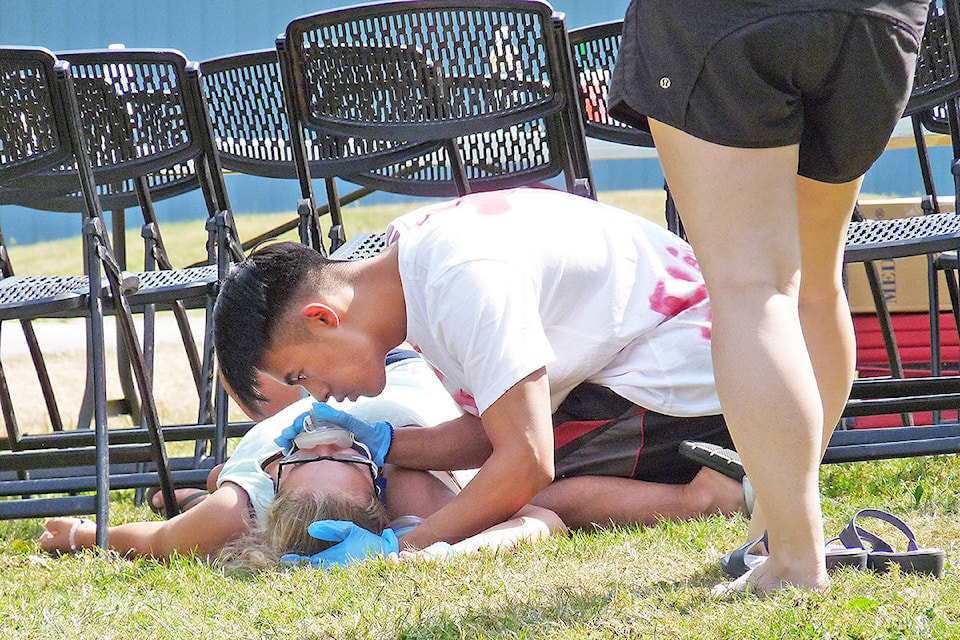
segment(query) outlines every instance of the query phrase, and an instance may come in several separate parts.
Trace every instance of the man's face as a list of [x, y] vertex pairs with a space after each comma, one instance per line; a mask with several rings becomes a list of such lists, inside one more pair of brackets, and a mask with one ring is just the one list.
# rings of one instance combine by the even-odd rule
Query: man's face
[[318, 402], [332, 398], [341, 401], [348, 398], [355, 401], [358, 396], [376, 396], [384, 389], [386, 382], [384, 359], [385, 355], [376, 351], [362, 341], [353, 339], [349, 332], [341, 328], [336, 335], [330, 334], [320, 337], [309, 334], [302, 339], [284, 344], [276, 344], [267, 350], [262, 359], [260, 369], [264, 374], [286, 385], [304, 387]]

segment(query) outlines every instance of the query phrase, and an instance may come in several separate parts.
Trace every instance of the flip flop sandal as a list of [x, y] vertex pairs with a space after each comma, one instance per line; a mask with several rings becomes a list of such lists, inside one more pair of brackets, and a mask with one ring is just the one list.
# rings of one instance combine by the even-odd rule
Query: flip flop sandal
[[[920, 548], [915, 535], [906, 523], [897, 517], [885, 511], [874, 509], [864, 509], [857, 512], [837, 538], [847, 548], [861, 548], [867, 551], [867, 568], [880, 573], [888, 571], [892, 565], [898, 565], [902, 571], [938, 577], [942, 574], [945, 560], [945, 552], [938, 548]], [[908, 542], [907, 551], [895, 551], [891, 545], [875, 534], [860, 527], [856, 522], [862, 518], [872, 518], [891, 524], [904, 534]]]
[[[720, 564], [722, 572], [732, 578], [737, 578], [760, 564], [768, 556], [748, 553], [760, 543], [768, 549], [767, 533], [765, 531], [762, 537], [748, 542], [720, 559]], [[852, 567], [863, 570], [867, 567], [868, 554], [864, 548], [849, 548], [828, 543], [825, 550], [826, 569], [831, 571], [846, 567]]]
[[[182, 513], [192, 504], [200, 499], [210, 495], [207, 491], [197, 488], [194, 492], [177, 501], [177, 505], [180, 513]], [[154, 513], [165, 516], [164, 509], [155, 505], [152, 499], [161, 492], [159, 487], [151, 487], [145, 492], [144, 499], [146, 503]]]
[[737, 452], [712, 443], [685, 440], [680, 443], [678, 450], [680, 455], [701, 465], [742, 483], [744, 492], [744, 498], [748, 515], [752, 515], [755, 498], [750, 482], [746, 475], [739, 456]]

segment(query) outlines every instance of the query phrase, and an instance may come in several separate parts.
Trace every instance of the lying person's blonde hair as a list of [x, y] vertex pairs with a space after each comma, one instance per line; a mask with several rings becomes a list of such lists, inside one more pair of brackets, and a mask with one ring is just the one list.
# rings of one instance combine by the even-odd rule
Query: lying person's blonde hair
[[265, 521], [256, 523], [245, 533], [223, 547], [219, 561], [224, 570], [231, 573], [255, 572], [277, 568], [283, 555], [293, 553], [305, 556], [311, 556], [332, 546], [333, 542], [317, 540], [308, 534], [307, 527], [313, 522], [319, 520], [346, 520], [379, 535], [387, 525], [388, 519], [385, 508], [376, 495], [357, 497], [337, 492], [303, 491], [279, 492], [268, 509]]

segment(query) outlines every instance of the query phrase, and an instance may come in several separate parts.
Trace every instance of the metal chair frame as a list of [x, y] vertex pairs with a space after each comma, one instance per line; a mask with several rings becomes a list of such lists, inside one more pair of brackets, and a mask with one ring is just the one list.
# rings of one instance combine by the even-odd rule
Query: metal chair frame
[[[83, 310], [88, 317], [94, 392], [94, 450], [81, 452], [86, 460], [92, 452], [95, 464], [95, 495], [0, 501], [0, 517], [22, 517], [68, 513], [97, 513], [97, 545], [108, 547], [109, 493], [111, 487], [109, 438], [107, 426], [103, 325], [105, 299], [113, 305], [122, 337], [129, 352], [141, 398], [146, 433], [149, 445], [139, 460], [152, 462], [157, 470], [150, 477], [154, 483], [159, 482], [167, 504], [175, 504], [172, 481], [163, 438], [152, 393], [152, 387], [126, 297], [124, 278], [114, 257], [103, 220], [81, 122], [70, 65], [42, 48], [18, 49], [0, 47], [0, 91], [3, 95], [3, 125], [0, 129], [0, 186], [17, 190], [49, 169], [68, 167], [67, 171], [76, 171], [84, 200], [83, 217], [83, 248], [87, 272], [86, 287], [51, 294], [40, 286], [33, 295], [3, 306], [0, 319], [33, 319], [60, 310], [74, 313]], [[31, 452], [18, 450], [2, 456], [2, 465], [18, 470], [23, 493], [41, 491], [40, 485], [26, 476], [38, 461], [31, 459]], [[46, 436], [51, 443], [62, 444], [63, 433]], [[69, 449], [60, 449], [58, 458], [70, 456]], [[63, 466], [59, 460], [48, 460], [54, 466]]]
[[[198, 423], [213, 422], [213, 360], [210, 316], [217, 277], [215, 261], [215, 230], [207, 231], [208, 256], [202, 265], [176, 270], [167, 255], [152, 202], [201, 187], [210, 219], [219, 211], [229, 210], [229, 202], [217, 158], [196, 65], [176, 51], [108, 50], [64, 53], [60, 57], [71, 62], [80, 77], [76, 85], [84, 129], [90, 133], [89, 143], [95, 178], [107, 187], [98, 187], [99, 197], [115, 211], [114, 235], [125, 233], [116, 222], [123, 210], [137, 205], [143, 212], [146, 272], [140, 275], [140, 289], [130, 299], [131, 305], [145, 314], [144, 338], [148, 366], [152, 366], [152, 353], [155, 305], [169, 306], [174, 312], [200, 399]], [[17, 190], [9, 200], [37, 208], [62, 211], [77, 211], [81, 198], [75, 181], [58, 168], [33, 177], [30, 184]], [[208, 320], [204, 338], [204, 352], [201, 358], [185, 312], [187, 307], [206, 308]], [[121, 364], [121, 378], [127, 398], [133, 397], [128, 367]], [[235, 242], [228, 247], [236, 258], [243, 255]]]
[[[218, 282], [226, 268], [218, 263], [221, 256], [242, 257], [233, 224], [196, 63], [190, 63], [177, 51], [110, 51], [62, 53], [82, 78], [73, 100], [84, 106], [79, 116], [84, 130], [94, 138], [87, 141], [94, 176], [108, 181], [108, 190], [68, 177], [75, 164], [71, 158], [0, 187], [0, 200], [59, 210], [76, 210], [89, 199], [85, 187], [96, 199], [98, 190], [112, 206], [125, 208], [138, 204], [144, 212], [145, 272], [128, 279], [139, 285], [128, 297], [131, 307], [145, 312], [143, 359], [148, 372], [152, 369], [152, 311], [155, 304], [206, 308], [207, 316], [202, 363], [196, 355], [196, 345], [190, 333], [183, 334], [201, 401], [196, 427], [160, 427], [173, 437], [183, 440], [182, 433], [203, 434], [193, 459], [178, 462], [177, 482], [202, 486], [208, 470], [198, 468], [206, 440], [213, 443], [212, 459], [223, 462], [228, 431], [226, 394], [214, 378], [210, 316]], [[152, 206], [153, 200], [181, 193], [201, 186], [208, 210], [206, 263], [200, 267], [173, 269], [164, 249]], [[6, 444], [22, 456], [16, 459], [0, 456], [0, 475], [10, 472], [28, 456], [44, 460], [45, 437], [20, 436], [14, 423]], [[82, 468], [62, 468], [42, 484], [46, 491], [78, 491], [89, 484]], [[123, 474], [123, 486], [140, 488], [157, 483], [141, 464], [138, 475]], [[12, 279], [0, 283], [0, 291], [17, 293], [18, 287], [36, 284], [36, 279]], [[75, 287], [87, 278], [74, 276], [66, 285]], [[77, 456], [61, 456], [56, 463], [60, 466]], [[229, 426], [234, 432], [250, 427], [245, 423]], [[80, 433], [63, 434], [76, 442]], [[184, 314], [180, 329], [189, 328]], [[5, 489], [17, 491], [16, 485], [4, 484]], [[76, 313], [58, 309], [56, 315]], [[137, 438], [143, 429], [131, 429]], [[107, 303], [106, 310], [120, 313]], [[90, 444], [81, 438], [81, 448]]]

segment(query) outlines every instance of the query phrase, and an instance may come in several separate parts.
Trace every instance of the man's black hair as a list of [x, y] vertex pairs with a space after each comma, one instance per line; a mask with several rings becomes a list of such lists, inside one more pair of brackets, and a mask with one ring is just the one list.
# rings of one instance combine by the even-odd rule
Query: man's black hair
[[215, 347], [221, 374], [240, 402], [253, 411], [264, 399], [259, 389], [257, 378], [258, 369], [281, 320], [291, 301], [307, 282], [319, 281], [319, 270], [330, 261], [312, 249], [297, 242], [282, 242], [262, 246], [235, 266], [222, 282], [213, 312]]

